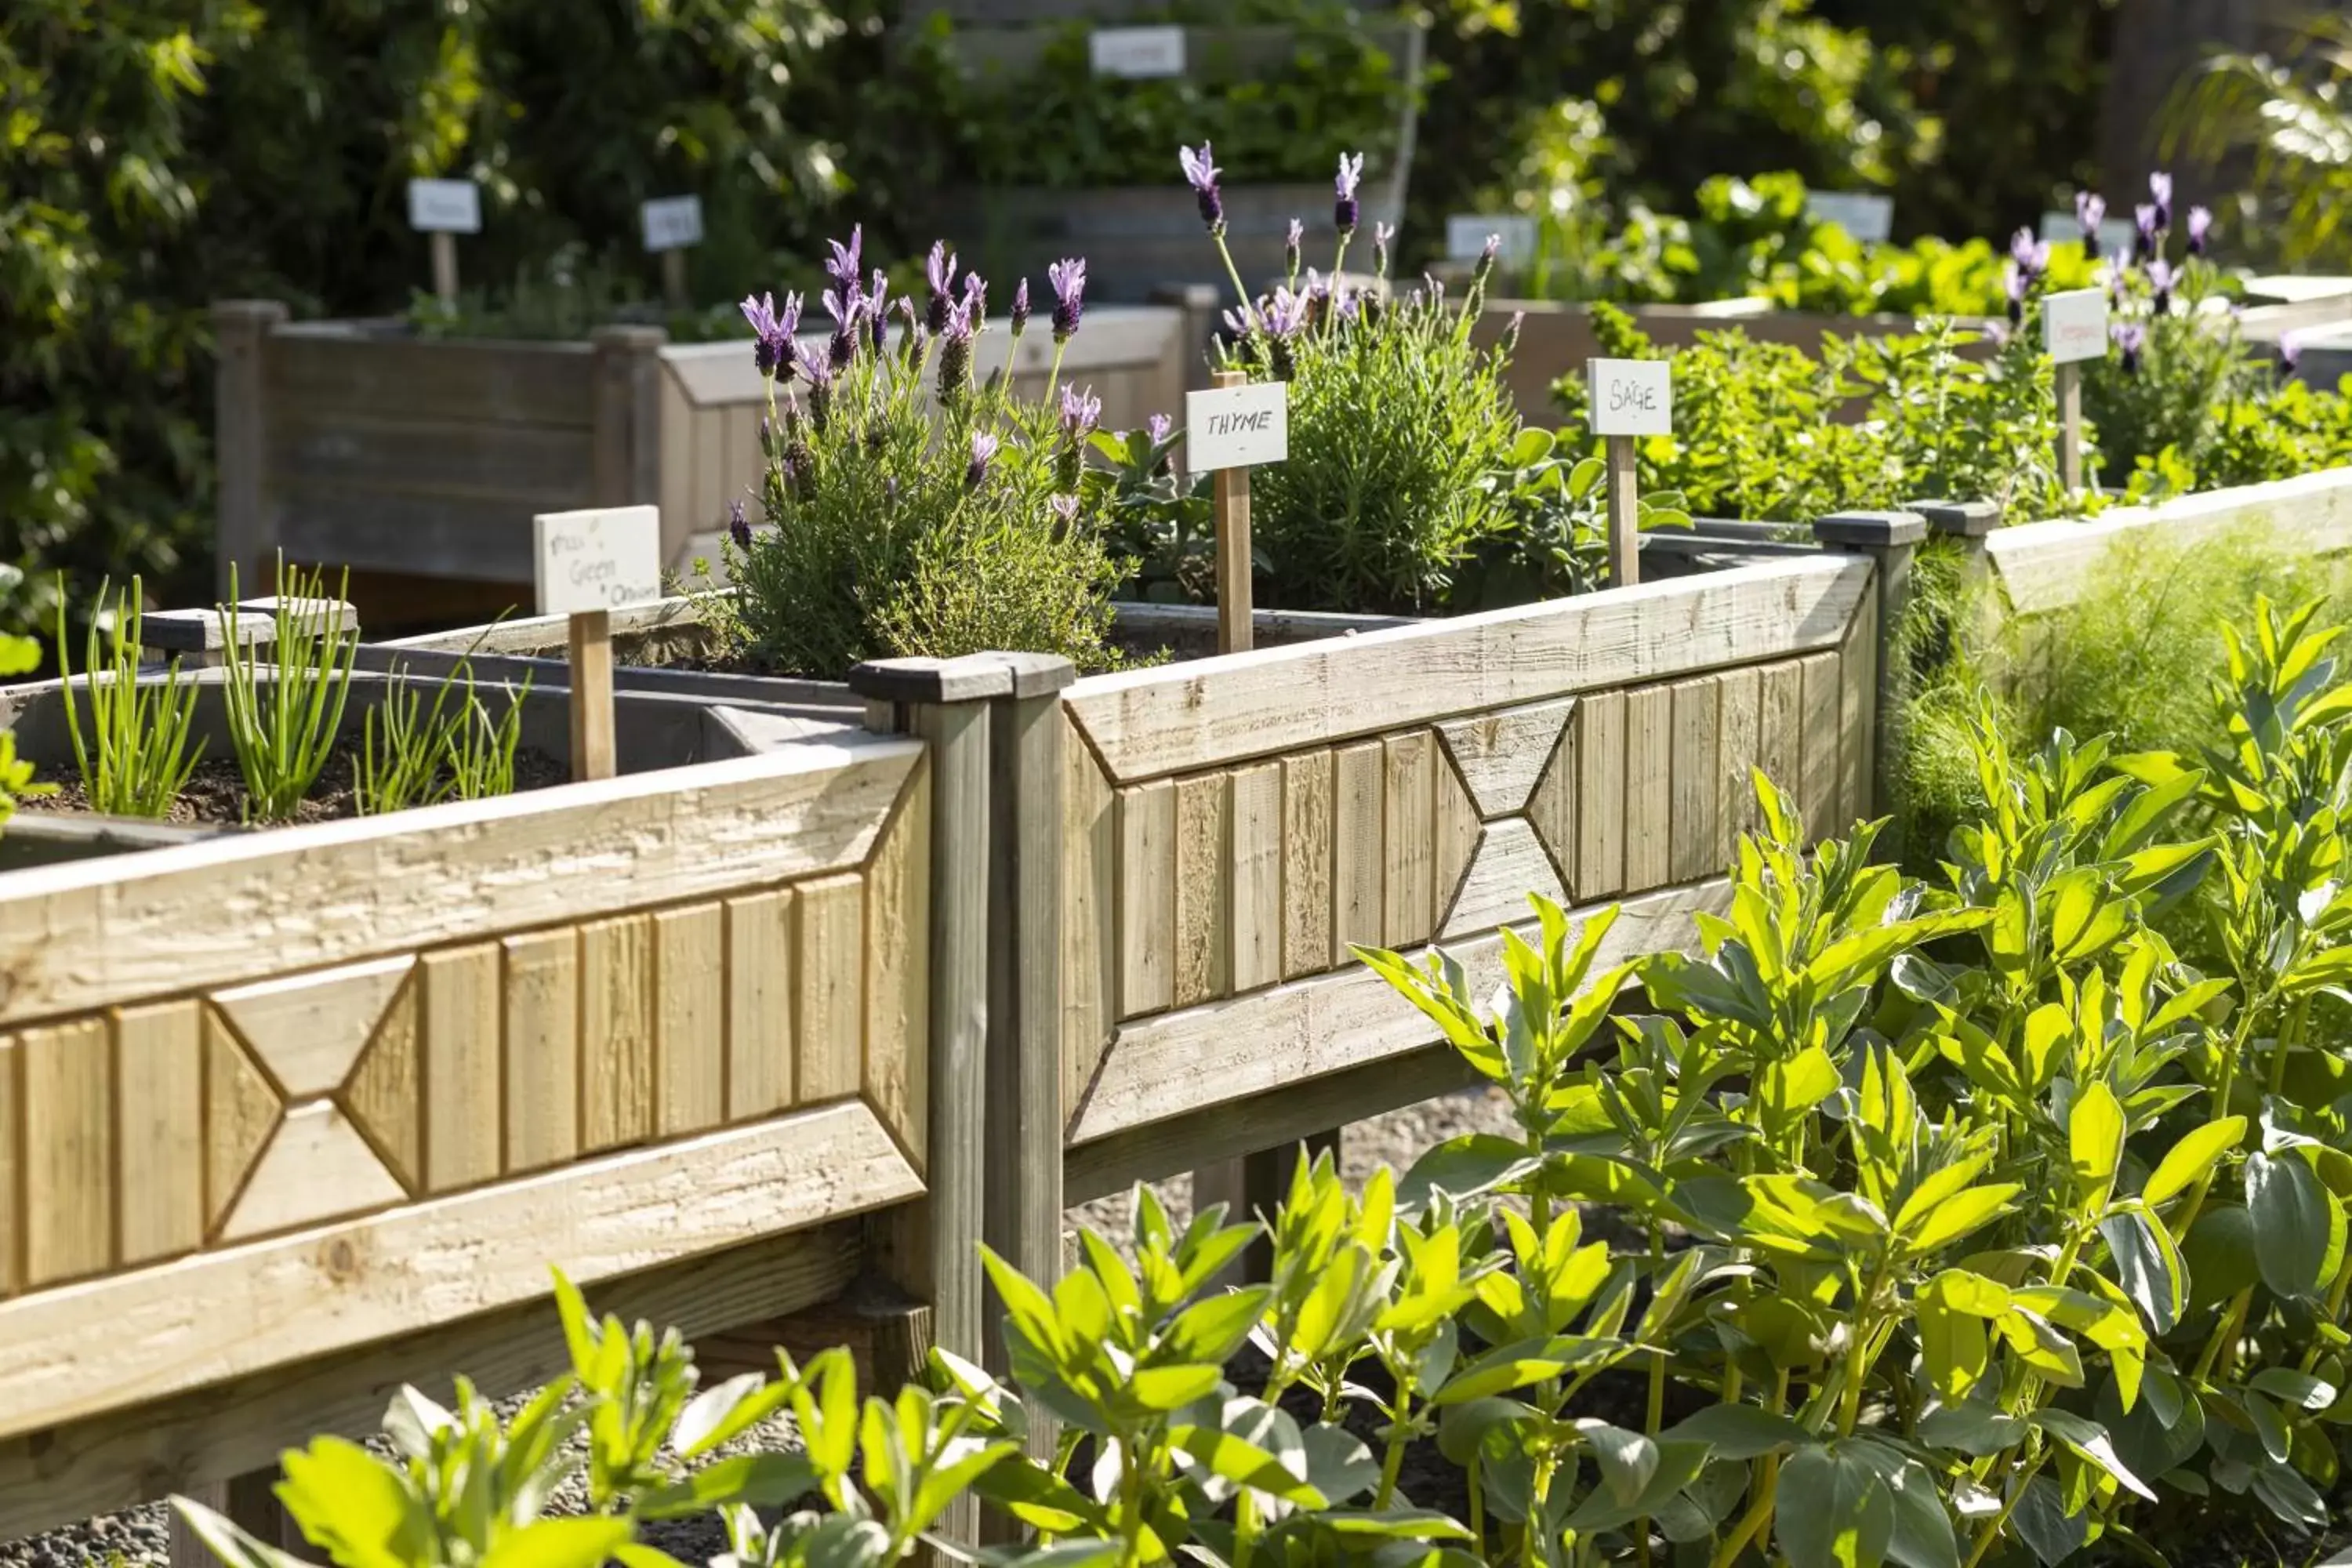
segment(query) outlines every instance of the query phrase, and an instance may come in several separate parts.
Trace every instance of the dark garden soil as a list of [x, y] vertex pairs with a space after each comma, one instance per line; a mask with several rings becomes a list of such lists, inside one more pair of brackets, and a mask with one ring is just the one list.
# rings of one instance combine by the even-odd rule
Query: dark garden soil
[[[208, 756], [200, 762], [163, 820], [180, 826], [244, 826], [247, 795], [237, 763], [230, 756]], [[346, 819], [360, 816], [356, 781], [358, 752], [345, 747], [332, 754], [295, 818], [297, 825]], [[22, 801], [26, 811], [86, 816], [92, 809], [77, 772], [50, 765], [38, 771], [36, 781], [57, 785], [57, 794]], [[517, 752], [514, 789], [519, 793], [569, 782], [569, 768], [544, 752], [526, 749]]]

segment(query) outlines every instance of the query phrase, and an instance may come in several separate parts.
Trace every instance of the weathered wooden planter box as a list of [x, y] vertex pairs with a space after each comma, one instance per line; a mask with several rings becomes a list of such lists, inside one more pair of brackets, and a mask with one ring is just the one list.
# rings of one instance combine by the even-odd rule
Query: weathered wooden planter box
[[[993, 279], [1030, 277], [1034, 290], [1044, 287], [1048, 264], [1073, 255], [1087, 259], [1089, 296], [1125, 301], [1149, 300], [1160, 290], [1191, 284], [1229, 289], [1225, 268], [1202, 227], [1194, 196], [1181, 181], [1171, 145], [1163, 182], [1142, 187], [1066, 189], [986, 184], [940, 191], [932, 198], [938, 224], [969, 265]], [[1237, 171], [1223, 190], [1227, 247], [1243, 279], [1254, 286], [1285, 275], [1286, 226], [1296, 217], [1316, 237], [1310, 259], [1328, 265], [1333, 191], [1328, 180], [1299, 184], [1252, 184]], [[1364, 27], [1364, 37], [1393, 61], [1402, 103], [1391, 148], [1329, 150], [1368, 152], [1358, 258], [1367, 262], [1375, 225], [1400, 225], [1412, 161], [1425, 44], [1419, 24], [1388, 22]], [[1187, 75], [1213, 80], [1264, 78], [1290, 63], [1296, 30], [1279, 26], [1185, 27]], [[1023, 26], [998, 19], [992, 25], [959, 25], [949, 39], [959, 63], [976, 77], [1015, 78], [1034, 68], [1059, 32], [1053, 25]]]
[[[215, 308], [220, 351], [217, 412], [219, 587], [235, 563], [246, 585], [268, 581], [274, 556], [353, 571], [350, 595], [370, 626], [488, 619], [505, 607], [530, 607], [532, 516], [582, 507], [651, 502], [662, 508], [664, 561], [680, 571], [698, 553], [712, 554], [730, 500], [745, 494], [761, 469], [757, 430], [768, 400], [748, 342], [671, 345], [657, 328], [610, 327], [587, 343], [417, 340], [394, 321], [294, 322], [273, 302], [229, 301]], [[1109, 428], [1138, 427], [1154, 413], [1180, 413], [1193, 349], [1176, 310], [1107, 307], [1091, 311], [1064, 360], [1063, 375], [1097, 391]], [[1013, 367], [1014, 384], [1039, 393], [1052, 352], [1050, 333], [1027, 333]], [[1006, 363], [1009, 338], [1001, 322], [981, 339], [976, 362], [982, 376]]]

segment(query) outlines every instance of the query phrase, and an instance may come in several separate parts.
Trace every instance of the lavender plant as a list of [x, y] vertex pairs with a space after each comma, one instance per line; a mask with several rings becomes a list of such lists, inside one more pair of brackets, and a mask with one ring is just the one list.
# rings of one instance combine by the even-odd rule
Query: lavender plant
[[[974, 374], [977, 348], [988, 330], [985, 282], [937, 244], [927, 259], [925, 299], [889, 295], [886, 274], [863, 270], [861, 233], [834, 243], [820, 301], [832, 325], [821, 345], [799, 341], [803, 297], [746, 299], [741, 310], [756, 333], [755, 360], [769, 384], [769, 411], [760, 435], [766, 465], [758, 497], [765, 527], [754, 527], [739, 503], [723, 552], [736, 593], [719, 628], [753, 663], [776, 671], [835, 677], [861, 659], [906, 655], [950, 656], [992, 648], [1060, 653], [1090, 668], [1109, 665], [1108, 598], [1120, 569], [1105, 546], [1102, 491], [1081, 481], [1102, 406], [1087, 390], [1060, 382], [1063, 353], [1083, 322], [1085, 262], [1068, 259], [1052, 268], [1054, 354], [1041, 397], [1017, 395], [998, 372], [982, 384]], [[1031, 304], [1025, 279], [1013, 298], [1009, 332], [1016, 344], [1030, 328]]]
[[[179, 661], [173, 660], [161, 682], [140, 681], [141, 582], [134, 576], [129, 591], [117, 596], [111, 616], [93, 616], [87, 629], [82, 689], [89, 708], [90, 730], [86, 739], [79, 704], [74, 700], [63, 586], [58, 595], [56, 645], [69, 740], [86, 798], [95, 812], [157, 819], [165, 817], [202, 757], [203, 744], [189, 745], [197, 689], [182, 682]], [[101, 633], [101, 619], [111, 624]]]
[[1181, 151], [1180, 163], [1240, 302], [1226, 317], [1233, 340], [1223, 351], [1227, 366], [1289, 384], [1289, 456], [1253, 476], [1253, 528], [1272, 566], [1269, 602], [1302, 608], [1380, 613], [1432, 611], [1447, 604], [1459, 570], [1481, 542], [1512, 526], [1513, 501], [1483, 480], [1508, 466], [1520, 425], [1501, 376], [1514, 343], [1481, 349], [1471, 341], [1495, 258], [1491, 245], [1458, 308], [1433, 279], [1401, 299], [1389, 289], [1390, 233], [1375, 231], [1371, 277], [1352, 278], [1345, 268], [1360, 217], [1361, 156], [1341, 155], [1336, 178], [1331, 274], [1300, 269], [1300, 246], [1294, 240], [1287, 277], [1263, 295], [1241, 279], [1226, 245], [1220, 173], [1206, 144]]

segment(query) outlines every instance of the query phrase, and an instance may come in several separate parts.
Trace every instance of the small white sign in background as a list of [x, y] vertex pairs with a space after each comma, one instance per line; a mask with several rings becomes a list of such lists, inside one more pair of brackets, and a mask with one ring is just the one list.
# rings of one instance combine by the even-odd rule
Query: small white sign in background
[[413, 231], [476, 234], [481, 231], [479, 187], [470, 181], [413, 179], [407, 184], [408, 218]]
[[2054, 363], [2064, 363], [2100, 359], [2105, 355], [2108, 342], [2109, 301], [2105, 289], [2096, 288], [2052, 293], [2042, 299], [2046, 349]]
[[1852, 238], [1864, 243], [1885, 242], [1892, 233], [1893, 198], [1881, 195], [1814, 192], [1807, 196], [1808, 212], [1816, 221], [1834, 224], [1843, 228]]
[[[2102, 221], [2098, 230], [2102, 252], [2105, 256], [2129, 256], [2136, 236], [2135, 225], [2128, 219], [2108, 218]], [[2082, 239], [2082, 230], [2077, 216], [2074, 213], [2054, 211], [2044, 214], [2040, 227], [2039, 237], [2042, 242], [2053, 245]]]
[[689, 195], [649, 200], [641, 205], [641, 223], [646, 251], [661, 252], [699, 245], [704, 237], [703, 213], [699, 195]]
[[534, 584], [539, 614], [551, 615], [640, 604], [662, 597], [658, 506], [643, 505], [536, 515], [533, 520]]
[[1592, 360], [1587, 362], [1592, 432], [1601, 436], [1644, 436], [1671, 434], [1672, 390], [1670, 363], [1664, 360]]
[[1226, 388], [1190, 391], [1187, 395], [1187, 426], [1184, 458], [1188, 472], [1199, 473], [1284, 461], [1287, 456], [1286, 383], [1276, 381]]
[[1446, 245], [1449, 260], [1475, 260], [1482, 253], [1486, 240], [1491, 235], [1499, 240], [1498, 259], [1507, 266], [1523, 266], [1532, 261], [1537, 249], [1538, 226], [1534, 216], [1517, 214], [1498, 215], [1457, 215], [1447, 217]]
[[1153, 79], [1182, 76], [1186, 68], [1186, 45], [1184, 29], [1179, 26], [1097, 29], [1089, 35], [1090, 68], [1096, 76], [1131, 79]]

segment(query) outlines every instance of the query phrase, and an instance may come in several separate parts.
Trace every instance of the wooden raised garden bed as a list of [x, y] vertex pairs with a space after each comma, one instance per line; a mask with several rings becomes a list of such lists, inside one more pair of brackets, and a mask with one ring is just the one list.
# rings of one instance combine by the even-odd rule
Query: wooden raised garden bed
[[[757, 430], [768, 399], [749, 341], [670, 345], [658, 328], [609, 327], [589, 343], [420, 340], [395, 321], [293, 322], [276, 302], [231, 301], [218, 306], [219, 588], [234, 563], [247, 583], [264, 580], [273, 556], [352, 567], [352, 597], [371, 626], [480, 618], [530, 605], [532, 516], [583, 507], [652, 502], [662, 507], [664, 563], [682, 571], [698, 553], [715, 556], [714, 535], [761, 469]], [[1195, 347], [1175, 309], [1102, 307], [1069, 343], [1062, 375], [1100, 395], [1109, 428], [1139, 427], [1152, 415], [1179, 411]], [[1030, 332], [1022, 342], [1013, 384], [1035, 396], [1053, 351], [1049, 333]], [[976, 363], [982, 377], [1005, 363], [1009, 337], [1000, 322], [980, 340]]]

